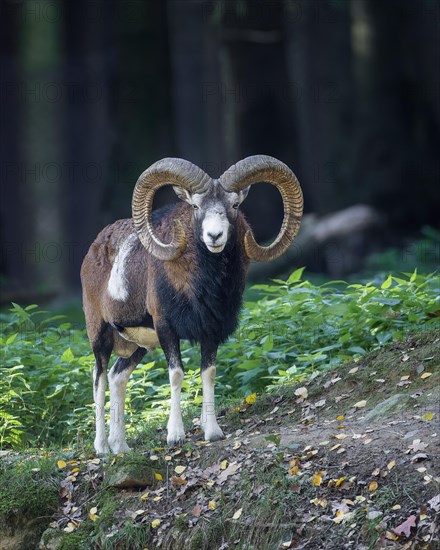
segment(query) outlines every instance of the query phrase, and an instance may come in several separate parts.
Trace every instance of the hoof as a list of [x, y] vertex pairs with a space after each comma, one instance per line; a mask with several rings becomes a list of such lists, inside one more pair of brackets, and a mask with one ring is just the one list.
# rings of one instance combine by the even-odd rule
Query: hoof
[[95, 451], [97, 456], [103, 456], [107, 455], [111, 453], [108, 443], [106, 438], [104, 441], [99, 441], [95, 440], [94, 445]]
[[122, 443], [117, 441], [113, 442], [109, 439], [109, 444], [112, 452], [113, 454], [130, 453], [131, 449], [124, 440]]
[[210, 441], [208, 442], [213, 442], [221, 440], [225, 438], [225, 436], [223, 432], [219, 426], [217, 426], [219, 425], [215, 426], [211, 429], [205, 431], [205, 440]]
[[185, 441], [185, 434], [172, 433], [167, 435], [167, 445], [171, 447], [181, 446]]

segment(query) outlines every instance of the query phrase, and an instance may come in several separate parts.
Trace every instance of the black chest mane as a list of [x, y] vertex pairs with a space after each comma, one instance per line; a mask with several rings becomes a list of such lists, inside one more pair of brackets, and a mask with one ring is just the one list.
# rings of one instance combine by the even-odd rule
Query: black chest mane
[[243, 269], [236, 240], [231, 238], [222, 253], [217, 254], [210, 253], [202, 242], [197, 245], [197, 266], [194, 266], [193, 292], [189, 295], [177, 292], [164, 276], [158, 283], [159, 296], [166, 298], [163, 302], [165, 317], [180, 339], [186, 339], [196, 342], [211, 342], [217, 345], [225, 340], [233, 333], [237, 326], [242, 294]]

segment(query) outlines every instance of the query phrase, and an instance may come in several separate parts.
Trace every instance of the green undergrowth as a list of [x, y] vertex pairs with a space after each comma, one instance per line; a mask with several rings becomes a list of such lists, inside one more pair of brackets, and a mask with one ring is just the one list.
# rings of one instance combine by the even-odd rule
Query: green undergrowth
[[58, 494], [60, 474], [54, 467], [53, 459], [32, 454], [29, 454], [15, 458], [3, 458], [0, 462], [0, 534], [9, 535], [26, 525], [30, 525], [28, 541], [29, 546], [25, 545], [21, 548], [35, 548], [40, 536], [58, 507], [59, 502]]
[[[304, 376], [295, 383], [276, 387], [251, 399], [238, 401], [218, 418], [222, 427], [231, 437], [221, 442], [205, 445], [196, 429], [187, 434], [187, 442], [179, 449], [166, 448], [157, 420], [147, 423], [133, 442], [133, 454], [98, 459], [85, 450], [77, 452], [62, 448], [37, 454], [29, 451], [8, 454], [0, 460], [0, 536], [30, 521], [34, 540], [46, 526], [45, 541], [54, 539], [62, 550], [89, 550], [96, 548], [110, 550], [156, 548], [160, 537], [162, 548], [205, 550], [225, 545], [243, 550], [278, 547], [289, 540], [310, 541], [310, 548], [341, 549], [347, 540], [355, 540], [372, 550], [378, 547], [378, 540], [413, 513], [433, 514], [426, 504], [439, 491], [438, 478], [426, 483], [426, 476], [439, 470], [432, 435], [438, 420], [438, 389], [440, 381], [440, 329], [431, 329], [407, 335], [348, 363], [323, 372]], [[345, 415], [346, 433], [372, 433], [382, 441], [376, 446], [366, 445], [350, 437], [343, 441], [347, 451], [340, 455], [321, 445], [322, 430], [331, 428], [333, 435], [339, 431], [334, 419], [341, 414]], [[388, 413], [374, 424], [363, 424], [362, 417], [396, 392], [409, 399], [405, 410]], [[160, 475], [146, 488], [117, 489], [112, 486], [114, 474], [127, 471], [136, 478], [156, 473]], [[326, 408], [319, 409], [311, 424], [303, 422], [303, 411], [309, 407], [298, 401], [297, 389], [306, 386], [310, 406], [325, 398]], [[207, 481], [216, 478], [223, 462], [230, 464], [236, 461], [242, 464], [239, 475], [223, 484], [208, 485]], [[398, 420], [402, 430], [418, 434], [393, 443], [382, 426], [391, 420]], [[427, 461], [412, 463], [408, 449], [415, 436], [427, 443]], [[176, 464], [186, 466], [183, 476], [190, 483], [196, 480], [181, 498], [176, 495], [180, 487], [176, 482]], [[335, 505], [340, 505], [343, 499], [348, 499], [351, 519], [340, 524], [335, 522]], [[58, 491], [73, 474], [75, 478], [70, 496]], [[78, 515], [64, 515], [63, 508], [69, 502], [79, 509]], [[281, 445], [280, 434], [291, 428], [292, 442]], [[300, 472], [287, 475], [292, 461], [299, 457]], [[427, 536], [429, 526], [419, 520], [420, 536]], [[188, 409], [186, 421], [189, 428], [197, 409]], [[326, 479], [322, 484], [313, 484], [312, 479], [317, 472]], [[201, 471], [218, 464], [218, 471], [202, 476]], [[366, 399], [366, 408], [356, 410], [354, 404]], [[369, 486], [372, 480], [378, 480], [378, 489], [373, 493]], [[367, 513], [379, 510], [383, 515], [369, 519]], [[196, 521], [196, 508], [201, 503], [205, 508]], [[372, 471], [379, 466], [383, 474], [372, 477]], [[214, 510], [205, 509], [209, 501], [216, 502]], [[393, 458], [397, 464], [391, 470], [386, 466]], [[321, 428], [314, 433], [306, 431], [308, 426]], [[330, 481], [346, 480], [339, 488]], [[398, 386], [403, 375], [408, 384]], [[328, 516], [328, 521], [319, 522], [319, 516]], [[386, 527], [380, 525], [384, 517], [388, 517]], [[425, 465], [423, 474], [415, 469]], [[96, 518], [89, 517], [96, 508]], [[152, 523], [159, 518], [159, 528]], [[68, 532], [71, 521], [75, 528]]]
[[[302, 278], [304, 270], [298, 269], [286, 281], [274, 280], [271, 284], [254, 286], [252, 292], [258, 299], [244, 304], [239, 330], [219, 349], [216, 388], [220, 406], [230, 403], [231, 398], [240, 398], [251, 393], [284, 386], [314, 372], [335, 368], [403, 336], [411, 330], [423, 330], [440, 325], [440, 276], [414, 273], [388, 277], [377, 283], [353, 284], [337, 281], [316, 285]], [[65, 445], [86, 450], [90, 448], [94, 424], [91, 377], [94, 361], [83, 326], [71, 324], [63, 316], [53, 316], [34, 305], [23, 307], [13, 304], [9, 313], [0, 315], [0, 449]], [[166, 364], [161, 349], [147, 355], [146, 362], [136, 369], [129, 382], [127, 404], [127, 431], [132, 439], [142, 440], [144, 424], [154, 422], [163, 427], [169, 404], [170, 391]], [[184, 407], [190, 411], [200, 405], [202, 397], [199, 373], [200, 354], [198, 348], [184, 344], [182, 354], [186, 372], [182, 395]], [[163, 432], [154, 431], [158, 445], [163, 438]]]

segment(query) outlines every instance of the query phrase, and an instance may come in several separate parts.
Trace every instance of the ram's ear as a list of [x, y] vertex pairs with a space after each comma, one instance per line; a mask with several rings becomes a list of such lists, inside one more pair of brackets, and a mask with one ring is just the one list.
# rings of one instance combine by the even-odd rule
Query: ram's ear
[[240, 191], [239, 191], [238, 195], [240, 204], [245, 200], [249, 192], [251, 186], [247, 186], [249, 187], [246, 187]]
[[180, 199], [192, 205], [192, 201], [190, 193], [185, 189], [183, 187], [177, 186], [173, 186], [174, 191], [178, 197]]

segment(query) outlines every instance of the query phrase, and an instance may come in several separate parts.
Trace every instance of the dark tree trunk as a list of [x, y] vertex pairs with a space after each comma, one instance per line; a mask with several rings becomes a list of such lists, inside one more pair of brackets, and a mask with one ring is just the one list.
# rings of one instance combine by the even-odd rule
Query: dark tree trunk
[[86, 0], [78, 0], [74, 2], [65, 1], [65, 48], [66, 52], [65, 79], [72, 91], [69, 104], [66, 110], [65, 128], [67, 139], [66, 165], [70, 168], [65, 182], [64, 203], [66, 231], [71, 254], [67, 266], [67, 279], [71, 287], [79, 286], [79, 272], [83, 256], [101, 225], [99, 217], [106, 187], [109, 177], [109, 160], [115, 131], [110, 122], [110, 98], [109, 91], [113, 58], [114, 34], [113, 35], [114, 5], [113, 0], [101, 0], [91, 3]]
[[301, 0], [295, 1], [285, 0], [285, 30], [290, 87], [292, 103], [292, 114], [299, 144], [296, 164], [299, 178], [303, 185], [307, 210], [322, 214], [350, 203], [346, 191], [350, 177], [350, 146], [352, 131], [350, 112], [352, 105], [352, 94], [349, 2], [333, 2], [326, 0]]
[[0, 222], [0, 242], [1, 246], [0, 269], [4, 279], [1, 283], [2, 294], [6, 288], [22, 288], [32, 283], [32, 275], [23, 259], [31, 236], [30, 227], [30, 204], [23, 175], [22, 154], [22, 116], [23, 83], [20, 79], [18, 63], [20, 47], [19, 40], [20, 36], [21, 4], [9, 3], [2, 6], [0, 21], [0, 40], [1, 56], [0, 73], [1, 94], [0, 109], [1, 113], [0, 136]]

